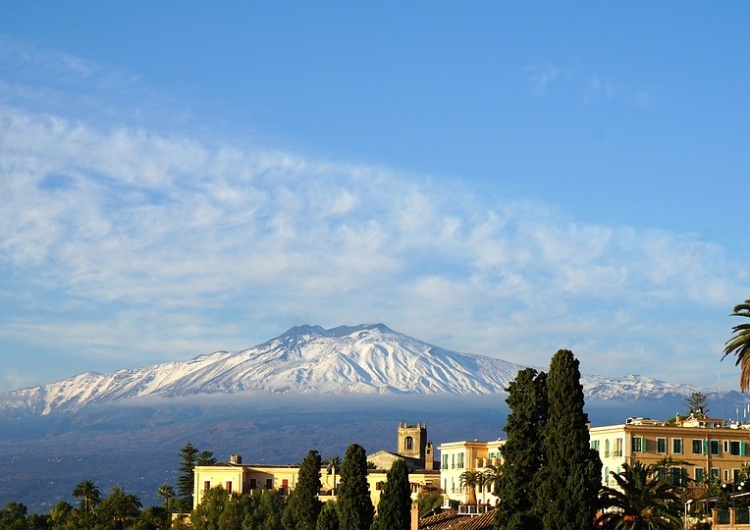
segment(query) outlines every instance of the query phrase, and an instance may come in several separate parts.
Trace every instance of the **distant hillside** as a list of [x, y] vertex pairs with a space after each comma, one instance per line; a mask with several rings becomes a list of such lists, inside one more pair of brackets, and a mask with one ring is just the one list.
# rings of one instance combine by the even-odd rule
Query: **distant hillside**
[[[87, 406], [131, 402], [156, 398], [166, 399], [211, 394], [238, 395], [246, 391], [292, 394], [475, 395], [503, 394], [509, 383], [523, 366], [499, 359], [447, 350], [396, 332], [381, 324], [348, 327], [344, 326], [326, 330], [318, 326], [300, 326], [253, 348], [236, 352], [219, 351], [182, 362], [173, 362], [107, 374], [88, 372], [52, 384], [0, 394], [0, 410], [4, 415], [35, 414], [75, 411]], [[688, 395], [694, 391], [710, 392], [693, 386], [674, 384], [636, 375], [619, 378], [583, 375], [581, 381], [587, 397], [598, 399], [638, 399]]]

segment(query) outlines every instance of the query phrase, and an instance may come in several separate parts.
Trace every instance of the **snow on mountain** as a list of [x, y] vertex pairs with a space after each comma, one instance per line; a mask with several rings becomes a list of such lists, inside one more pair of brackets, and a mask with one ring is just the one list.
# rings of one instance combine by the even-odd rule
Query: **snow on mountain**
[[[49, 385], [14, 391], [0, 395], [0, 411], [26, 411], [45, 415], [57, 411], [73, 411], [90, 404], [127, 401], [136, 398], [156, 397], [167, 398], [205, 394], [231, 394], [246, 391], [263, 391], [275, 393], [328, 394], [451, 394], [462, 395], [503, 393], [522, 366], [499, 359], [445, 350], [394, 331], [381, 324], [349, 327], [344, 326], [326, 330], [319, 326], [298, 326], [267, 342], [243, 351], [235, 352], [218, 351], [183, 362], [173, 362], [107, 374], [88, 372]], [[605, 399], [687, 395], [698, 388], [671, 384], [639, 376], [612, 378], [597, 376], [581, 376], [586, 396]]]

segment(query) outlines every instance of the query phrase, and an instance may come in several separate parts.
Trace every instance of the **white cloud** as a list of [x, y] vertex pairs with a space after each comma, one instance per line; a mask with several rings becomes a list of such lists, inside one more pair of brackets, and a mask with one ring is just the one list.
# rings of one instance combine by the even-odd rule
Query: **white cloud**
[[[99, 130], [89, 124], [8, 109], [13, 119], [4, 154], [9, 193], [0, 200], [0, 216], [10, 221], [0, 226], [0, 266], [11, 273], [1, 282], [11, 291], [32, 290], [34, 299], [15, 298], [16, 315], [0, 324], [0, 336], [10, 340], [78, 350], [85, 356], [128, 356], [130, 361], [178, 358], [242, 344], [242, 337], [269, 338], [294, 315], [308, 315], [312, 322], [330, 325], [380, 321], [424, 339], [441, 338], [445, 346], [543, 365], [556, 347], [581, 346], [590, 371], [632, 367], [634, 356], [645, 364], [654, 361], [654, 350], [676, 348], [668, 314], [656, 329], [649, 320], [685, 305], [708, 305], [720, 310], [731, 305], [737, 286], [719, 248], [688, 235], [588, 225], [571, 221], [552, 209], [514, 204], [487, 205], [481, 198], [407, 180], [384, 169], [310, 160], [279, 152], [247, 151], [190, 138], [166, 136], [138, 129]], [[708, 348], [710, 331], [690, 340]], [[62, 311], [37, 311], [39, 302]]]
[[[556, 348], [571, 347], [582, 359], [583, 371], [621, 375], [623, 369], [666, 378], [684, 371], [685, 382], [697, 382], [716, 365], [728, 322], [722, 321], [747, 282], [744, 264], [731, 263], [720, 248], [693, 235], [594, 225], [568, 218], [550, 205], [519, 202], [513, 197], [496, 204], [467, 192], [386, 168], [311, 158], [200, 134], [178, 134], [166, 127], [103, 124], [92, 118], [68, 118], [44, 109], [31, 111], [22, 106], [0, 108], [8, 124], [1, 154], [5, 180], [0, 186], [0, 258], [0, 324], [0, 340], [95, 358], [121, 359], [130, 366], [187, 357], [219, 349], [247, 347], [305, 321], [326, 326], [382, 321], [398, 330], [446, 347], [499, 356], [514, 361], [544, 366]], [[556, 67], [530, 68], [530, 80], [539, 94], [561, 78]], [[70, 76], [108, 78], [93, 65], [68, 58], [64, 66]], [[13, 101], [40, 100], [32, 85], [12, 85], [0, 82], [0, 95], [14, 93]], [[597, 77], [596, 95], [613, 90]]]

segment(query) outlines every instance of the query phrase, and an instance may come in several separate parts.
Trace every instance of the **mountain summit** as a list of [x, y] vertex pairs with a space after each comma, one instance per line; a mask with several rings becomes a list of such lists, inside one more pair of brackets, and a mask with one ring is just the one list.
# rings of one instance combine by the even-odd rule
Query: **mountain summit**
[[[352, 326], [342, 326], [327, 330], [319, 326], [298, 326], [273, 339], [249, 349], [236, 352], [219, 351], [182, 362], [172, 362], [107, 374], [88, 372], [52, 384], [0, 394], [0, 411], [28, 412], [45, 415], [58, 411], [74, 411], [91, 404], [102, 404], [152, 397], [169, 398], [207, 394], [231, 394], [246, 391], [262, 391], [275, 393], [324, 394], [441, 394], [468, 395], [504, 393], [509, 383], [523, 366], [499, 359], [446, 350], [394, 331], [382, 324]], [[675, 394], [687, 394], [699, 388], [670, 384], [639, 376], [612, 378], [597, 376], [581, 376], [586, 396], [606, 399], [619, 398], [660, 397]]]

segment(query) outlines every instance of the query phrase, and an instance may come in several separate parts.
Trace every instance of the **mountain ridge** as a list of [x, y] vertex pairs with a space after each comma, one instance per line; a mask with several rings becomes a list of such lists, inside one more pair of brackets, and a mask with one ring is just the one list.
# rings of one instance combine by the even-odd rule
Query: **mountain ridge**
[[[369, 325], [343, 326], [328, 329], [315, 325], [296, 326], [262, 344], [240, 351], [218, 351], [200, 355], [186, 361], [175, 361], [105, 374], [86, 372], [46, 385], [17, 390], [0, 394], [0, 412], [47, 415], [60, 412], [72, 412], [94, 404], [123, 403], [147, 397], [172, 398], [205, 394], [238, 394], [251, 391], [256, 392], [306, 394], [416, 394], [471, 395], [503, 394], [517, 372], [525, 366], [500, 359], [444, 349], [392, 330], [383, 323]], [[668, 383], [647, 377], [632, 375], [619, 378], [582, 374], [581, 382], [587, 397], [601, 399], [618, 399], [659, 398], [671, 395], [689, 395], [692, 391], [711, 392], [694, 386]]]

